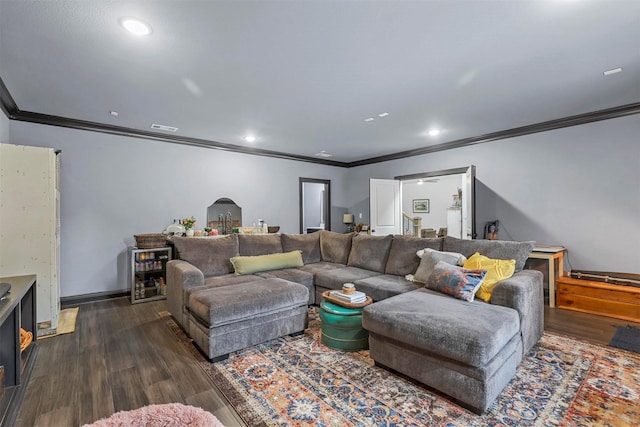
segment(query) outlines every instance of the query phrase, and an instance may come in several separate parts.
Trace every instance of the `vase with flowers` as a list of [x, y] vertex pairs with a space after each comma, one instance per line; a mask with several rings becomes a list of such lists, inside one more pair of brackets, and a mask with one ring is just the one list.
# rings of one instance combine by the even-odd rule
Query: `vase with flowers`
[[191, 237], [194, 236], [194, 232], [193, 227], [195, 226], [196, 222], [196, 221], [193, 215], [189, 218], [185, 218], [182, 222], [182, 224], [185, 228], [187, 237]]

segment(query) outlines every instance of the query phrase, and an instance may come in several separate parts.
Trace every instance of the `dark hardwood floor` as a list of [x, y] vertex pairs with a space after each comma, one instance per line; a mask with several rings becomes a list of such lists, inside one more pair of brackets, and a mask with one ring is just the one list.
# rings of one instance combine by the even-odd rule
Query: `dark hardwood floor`
[[[135, 409], [145, 405], [176, 402], [201, 407], [211, 412], [228, 427], [245, 425], [218, 390], [207, 378], [159, 317], [158, 312], [166, 310], [166, 303], [162, 301], [131, 305], [127, 298], [111, 300], [80, 305], [75, 333], [38, 340], [40, 350], [17, 421], [17, 426], [80, 426], [108, 416], [117, 411]], [[615, 326], [630, 324], [640, 327], [640, 324], [566, 310], [545, 308], [545, 329], [599, 344], [607, 344], [615, 332]]]
[[20, 426], [80, 426], [110, 415], [118, 411], [135, 409], [145, 405], [176, 402], [200, 407], [212, 413], [227, 427], [245, 425], [218, 390], [208, 379], [160, 318], [158, 312], [166, 310], [165, 301], [159, 301], [132, 305], [126, 297], [111, 300], [80, 305], [75, 333], [38, 340], [39, 354], [15, 425]]
[[577, 338], [578, 339], [602, 345], [607, 345], [615, 333], [616, 327], [619, 326], [631, 325], [640, 328], [640, 323], [633, 322], [602, 316], [579, 312], [571, 310], [556, 308], [550, 308], [545, 305], [545, 331], [549, 331]]

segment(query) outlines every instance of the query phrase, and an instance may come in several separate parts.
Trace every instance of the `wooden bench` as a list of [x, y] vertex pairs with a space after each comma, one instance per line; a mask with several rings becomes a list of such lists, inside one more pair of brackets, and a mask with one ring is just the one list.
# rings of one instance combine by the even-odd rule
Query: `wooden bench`
[[568, 277], [564, 276], [557, 279], [557, 303], [558, 307], [583, 312], [637, 322], [640, 322], [640, 287], [610, 284], [606, 283]]

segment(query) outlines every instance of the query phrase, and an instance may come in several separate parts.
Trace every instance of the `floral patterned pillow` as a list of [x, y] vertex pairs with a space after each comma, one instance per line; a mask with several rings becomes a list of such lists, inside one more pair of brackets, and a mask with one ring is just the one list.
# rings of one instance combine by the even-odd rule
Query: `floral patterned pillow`
[[439, 261], [430, 275], [427, 280], [425, 286], [430, 289], [444, 293], [465, 301], [473, 301], [475, 293], [482, 283], [487, 272], [481, 269], [468, 269]]

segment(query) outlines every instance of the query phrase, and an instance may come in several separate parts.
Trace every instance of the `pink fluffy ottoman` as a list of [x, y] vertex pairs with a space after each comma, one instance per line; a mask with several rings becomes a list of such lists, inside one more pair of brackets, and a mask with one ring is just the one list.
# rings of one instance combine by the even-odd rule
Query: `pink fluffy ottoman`
[[135, 410], [118, 412], [107, 418], [98, 421], [92, 424], [88, 424], [82, 427], [123, 427], [127, 426], [144, 427], [224, 427], [224, 425], [212, 414], [200, 408], [184, 405], [177, 403], [170, 404], [150, 405]]

